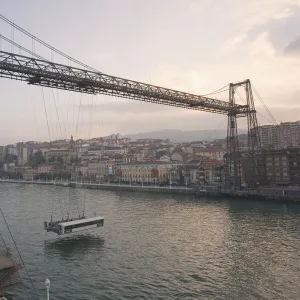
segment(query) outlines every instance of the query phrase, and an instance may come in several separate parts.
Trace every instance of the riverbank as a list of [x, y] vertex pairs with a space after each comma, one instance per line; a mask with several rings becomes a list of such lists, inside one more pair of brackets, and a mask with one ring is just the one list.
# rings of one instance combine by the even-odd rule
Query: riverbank
[[81, 188], [90, 189], [116, 190], [130, 191], [147, 192], [166, 193], [195, 194], [195, 189], [188, 187], [178, 187], [166, 186], [150, 185], [152, 186], [146, 185], [139, 185], [121, 184], [103, 183], [99, 184], [95, 183], [83, 182], [73, 182], [41, 181], [32, 181], [18, 180], [0, 179], [0, 182], [7, 183], [15, 183], [30, 184], [53, 185], [65, 187]]
[[282, 202], [286, 203], [290, 202], [295, 203], [300, 203], [300, 188], [262, 188], [255, 190], [231, 191], [221, 190], [217, 190], [210, 188], [199, 188], [181, 187], [150, 185], [137, 185], [123, 184], [101, 183], [101, 184], [86, 182], [74, 182], [52, 181], [32, 181], [18, 180], [0, 179], [0, 182], [7, 183], [35, 184], [46, 185], [53, 185], [65, 187], [79, 188], [92, 189], [113, 190], [140, 192], [168, 193], [171, 194], [187, 194], [194, 195], [197, 197], [220, 197], [255, 200], [274, 202]]
[[241, 199], [258, 200], [271, 202], [298, 203], [300, 204], [300, 189], [296, 188], [259, 188], [261, 189], [254, 190], [234, 191], [230, 191], [222, 190], [222, 191], [198, 189], [199, 190], [195, 191], [196, 197], [203, 197], [201, 196], [210, 197], [221, 197]]

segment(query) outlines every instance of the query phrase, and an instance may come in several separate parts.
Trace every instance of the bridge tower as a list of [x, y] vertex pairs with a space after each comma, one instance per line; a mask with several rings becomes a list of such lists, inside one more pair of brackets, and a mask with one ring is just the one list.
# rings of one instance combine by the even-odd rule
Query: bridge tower
[[[228, 113], [227, 142], [227, 152], [225, 156], [225, 185], [228, 187], [238, 189], [241, 187], [242, 179], [242, 162], [247, 171], [246, 179], [249, 186], [255, 186], [263, 180], [263, 175], [264, 171], [263, 164], [263, 159], [260, 153], [261, 147], [261, 143], [258, 126], [250, 79], [236, 83], [231, 83], [229, 86], [229, 103], [232, 108]], [[247, 117], [248, 150], [245, 154], [246, 160], [242, 157], [238, 136], [237, 125], [237, 119], [241, 117]], [[246, 112], [240, 113], [233, 108], [236, 104], [236, 89], [242, 87], [245, 93], [246, 103], [248, 108]]]

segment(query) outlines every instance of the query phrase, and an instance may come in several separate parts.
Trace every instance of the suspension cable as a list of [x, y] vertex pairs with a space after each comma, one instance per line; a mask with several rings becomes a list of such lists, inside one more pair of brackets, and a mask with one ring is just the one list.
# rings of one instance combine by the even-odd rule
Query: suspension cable
[[229, 89], [225, 90], [223, 90], [229, 86], [229, 84], [227, 84], [227, 85], [212, 92], [202, 95], [200, 96], [206, 96], [211, 95], [217, 93], [223, 92], [228, 90]]
[[253, 84], [252, 87], [253, 85], [253, 89], [256, 95], [261, 102], [266, 111], [270, 117], [271, 119], [274, 124], [275, 125], [279, 124], [278, 123], [267, 106], [260, 95], [259, 94], [255, 87], [254, 86]]
[[28, 36], [41, 44], [47, 48], [68, 59], [73, 62], [78, 64], [85, 68], [95, 72], [100, 73], [97, 69], [91, 67], [73, 58], [57, 49], [40, 39], [30, 33], [24, 29], [14, 23], [5, 17], [1, 14], [0, 15], [0, 19], [1, 19], [24, 34]]
[[1, 34], [0, 35], [0, 39], [2, 38], [4, 40], [13, 45], [14, 45], [19, 48], [19, 49], [24, 51], [42, 60], [48, 61], [48, 60], [41, 56], [35, 53], [15, 42], [6, 37]]

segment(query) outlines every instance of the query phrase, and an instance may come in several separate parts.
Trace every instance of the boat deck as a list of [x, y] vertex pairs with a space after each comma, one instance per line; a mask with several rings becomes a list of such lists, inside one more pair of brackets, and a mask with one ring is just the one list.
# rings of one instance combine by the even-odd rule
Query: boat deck
[[1, 251], [0, 249], [0, 270], [1, 270], [13, 267], [14, 265], [13, 261], [10, 258], [5, 251]]

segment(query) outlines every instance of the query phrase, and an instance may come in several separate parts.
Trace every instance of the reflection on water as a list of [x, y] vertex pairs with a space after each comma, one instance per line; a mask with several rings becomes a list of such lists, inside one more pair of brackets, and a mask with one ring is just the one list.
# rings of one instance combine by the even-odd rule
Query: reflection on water
[[[41, 298], [45, 297], [44, 279], [49, 276], [51, 283], [51, 299], [67, 300], [96, 299], [106, 300], [145, 299], [228, 299], [232, 300], [249, 299], [299, 299], [300, 285], [298, 278], [300, 273], [300, 205], [296, 205], [260, 202], [256, 201], [206, 198], [195, 199], [194, 196], [70, 189], [48, 186], [38, 186], [8, 185], [2, 184], [0, 188], [1, 197], [0, 204], [6, 215], [32, 279]], [[105, 224], [101, 229], [60, 237], [43, 231], [43, 220], [48, 220], [51, 213], [50, 196], [54, 203], [54, 218], [60, 218], [59, 203], [71, 195], [71, 201], [67, 201], [76, 215], [78, 201], [86, 197], [86, 215], [98, 214], [104, 216]], [[24, 299], [24, 291], [16, 289], [13, 294], [15, 298]], [[28, 281], [24, 281], [32, 298], [36, 299]]]
[[94, 251], [101, 251], [104, 246], [104, 239], [90, 234], [85, 235], [78, 235], [66, 236], [60, 237], [53, 241], [44, 241], [44, 247], [45, 255], [50, 257], [53, 255], [59, 254], [67, 259], [67, 257], [74, 255], [78, 256], [87, 254]]

